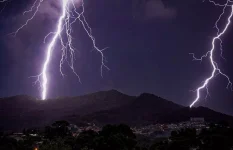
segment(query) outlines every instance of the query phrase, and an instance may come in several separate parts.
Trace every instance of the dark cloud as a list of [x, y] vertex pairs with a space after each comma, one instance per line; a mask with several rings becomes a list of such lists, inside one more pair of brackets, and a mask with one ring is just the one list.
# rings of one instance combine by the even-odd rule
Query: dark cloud
[[176, 16], [176, 10], [173, 8], [166, 8], [164, 4], [161, 0], [150, 0], [146, 2], [145, 7], [145, 16], [147, 19], [162, 18], [174, 18], [172, 17]]
[[137, 0], [133, 1], [133, 13], [134, 17], [135, 17], [141, 20], [156, 19], [170, 19], [175, 17], [176, 15], [176, 9], [174, 8], [166, 7], [162, 0]]

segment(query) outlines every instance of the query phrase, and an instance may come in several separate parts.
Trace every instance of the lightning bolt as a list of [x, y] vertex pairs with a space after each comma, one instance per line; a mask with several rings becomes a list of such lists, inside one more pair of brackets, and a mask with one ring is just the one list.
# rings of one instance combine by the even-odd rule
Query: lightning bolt
[[7, 0], [0, 0], [0, 3], [2, 3], [6, 2], [3, 7], [0, 11], [0, 14], [3, 12], [7, 5], [9, 1]]
[[[219, 17], [215, 24], [215, 28], [217, 29], [217, 34], [212, 40], [212, 48], [204, 55], [199, 58], [196, 58], [194, 54], [195, 53], [189, 53], [193, 56], [193, 60], [197, 60], [202, 61], [204, 58], [209, 57], [210, 62], [213, 69], [211, 75], [207, 78], [205, 80], [195, 91], [196, 92], [196, 96], [195, 100], [191, 103], [190, 108], [194, 106], [200, 99], [200, 92], [204, 89], [208, 90], [207, 91], [207, 95], [209, 95], [208, 85], [211, 80], [219, 74], [223, 76], [227, 79], [228, 83], [226, 88], [228, 89], [229, 87], [232, 91], [233, 90], [232, 86], [232, 82], [231, 82], [229, 77], [221, 71], [213, 57], [215, 49], [216, 49], [215, 46], [216, 41], [220, 41], [221, 58], [222, 57], [223, 59], [222, 52], [222, 42], [221, 38], [227, 31], [231, 23], [231, 21], [233, 14], [233, 4], [229, 4], [233, 2], [233, 1], [227, 0], [228, 1], [224, 4], [220, 4], [215, 2], [211, 0], [208, 1], [212, 3], [216, 6], [218, 6], [223, 7], [223, 11]], [[226, 6], [227, 7], [231, 7], [231, 12], [227, 20], [228, 20], [223, 30], [220, 33], [220, 30], [218, 26], [218, 23], [219, 21], [225, 13]]]
[[[232, 3], [233, 1], [231, 0], [227, 0], [227, 3], [224, 4], [221, 4], [216, 2], [212, 0], [209, 0], [209, 2], [215, 4], [213, 5], [222, 7], [227, 6], [232, 6], [229, 4], [228, 3]], [[205, 0], [202, 1], [204, 2]]]
[[[62, 66], [66, 61], [67, 63], [73, 72], [78, 78], [80, 83], [81, 83], [80, 77], [79, 76], [76, 72], [74, 67], [75, 53], [75, 49], [73, 45], [73, 38], [71, 34], [73, 30], [72, 26], [77, 20], [81, 23], [83, 28], [86, 32], [88, 36], [91, 40], [93, 45], [93, 48], [100, 54], [101, 58], [101, 76], [103, 76], [103, 68], [109, 69], [105, 64], [106, 61], [104, 55], [103, 51], [107, 49], [108, 48], [101, 49], [96, 46], [96, 41], [92, 33], [92, 30], [87, 21], [84, 15], [85, 11], [84, 2], [85, 1], [81, 0], [82, 4], [80, 7], [81, 7], [81, 11], [80, 13], [80, 9], [76, 8], [74, 0], [61, 0], [62, 8], [62, 12], [59, 18], [59, 20], [56, 26], [56, 30], [46, 35], [44, 39], [44, 43], [46, 42], [47, 38], [52, 34], [52, 38], [48, 45], [47, 49], [46, 50], [46, 54], [41, 73], [39, 75], [35, 76], [31, 76], [31, 77], [35, 77], [38, 79], [34, 82], [35, 84], [39, 83], [42, 90], [41, 96], [42, 100], [46, 100], [48, 93], [48, 73], [49, 65], [51, 61], [51, 57], [53, 53], [54, 47], [58, 41], [59, 41], [62, 47], [61, 49], [62, 53], [61, 59], [60, 62], [60, 72], [63, 77], [65, 75], [62, 70]], [[44, 0], [35, 0], [33, 4], [30, 9], [23, 12], [23, 16], [24, 14], [33, 12], [30, 18], [26, 20], [24, 24], [19, 27], [15, 32], [11, 33], [11, 35], [16, 36], [20, 30], [21, 30], [31, 22], [38, 12], [41, 5]], [[65, 39], [62, 35], [62, 33], [65, 33]], [[6, 0], [2, 0], [0, 2], [4, 2], [8, 0]]]

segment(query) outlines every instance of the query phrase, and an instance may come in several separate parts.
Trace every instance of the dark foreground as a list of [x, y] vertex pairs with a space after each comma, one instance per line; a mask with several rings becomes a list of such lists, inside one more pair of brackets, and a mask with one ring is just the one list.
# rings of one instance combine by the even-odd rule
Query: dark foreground
[[83, 128], [75, 126], [71, 126], [68, 122], [64, 121], [58, 121], [49, 126], [45, 127], [43, 130], [35, 129], [24, 129], [22, 133], [13, 133], [1, 132], [0, 145], [0, 150], [188, 150], [192, 149], [201, 150], [231, 150], [233, 147], [233, 128], [229, 127], [226, 123], [216, 124], [210, 124], [206, 126], [200, 130], [194, 128], [190, 128], [178, 129], [171, 132], [170, 136], [164, 137], [150, 138], [149, 136], [145, 136], [139, 135], [132, 130], [129, 126], [121, 124], [122, 125], [107, 125], [101, 128], [95, 127], [95, 126], [89, 129], [82, 130], [79, 134], [74, 134], [73, 130], [80, 130]]

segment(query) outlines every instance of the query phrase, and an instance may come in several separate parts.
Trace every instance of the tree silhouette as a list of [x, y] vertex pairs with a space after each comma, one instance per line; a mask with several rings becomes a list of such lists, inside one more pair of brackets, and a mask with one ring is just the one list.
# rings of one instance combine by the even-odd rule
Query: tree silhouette
[[55, 137], [62, 137], [69, 136], [70, 134], [69, 130], [68, 129], [69, 123], [66, 121], [56, 121], [56, 122], [51, 125], [53, 126], [46, 126], [45, 129], [45, 136], [50, 139], [54, 138]]
[[72, 150], [72, 147], [69, 145], [65, 144], [64, 140], [62, 138], [58, 138], [58, 139], [51, 141], [47, 142], [40, 146], [39, 150]]
[[91, 131], [85, 131], [80, 134], [77, 139], [77, 144], [79, 148], [84, 148], [98, 150], [133, 150], [135, 147], [137, 142], [136, 141], [136, 137], [130, 128], [126, 125], [120, 124], [122, 125], [108, 125], [104, 126], [102, 130], [98, 133], [90, 130]]

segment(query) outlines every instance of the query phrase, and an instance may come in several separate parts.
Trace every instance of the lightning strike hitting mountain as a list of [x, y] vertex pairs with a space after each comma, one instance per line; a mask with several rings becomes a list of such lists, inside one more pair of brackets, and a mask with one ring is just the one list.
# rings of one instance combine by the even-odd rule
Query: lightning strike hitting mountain
[[[38, 78], [35, 83], [40, 83], [42, 90], [41, 96], [43, 100], [47, 98], [48, 92], [48, 71], [51, 60], [51, 56], [53, 55], [53, 51], [56, 44], [58, 41], [62, 47], [62, 53], [60, 63], [60, 72], [63, 77], [65, 75], [62, 70], [62, 67], [65, 62], [67, 62], [73, 72], [78, 78], [80, 82], [81, 82], [79, 77], [75, 70], [74, 66], [75, 54], [75, 49], [73, 45], [73, 39], [71, 34], [73, 30], [72, 25], [77, 21], [79, 21], [89, 37], [92, 41], [93, 46], [96, 51], [100, 53], [101, 59], [101, 77], [102, 75], [102, 71], [104, 67], [109, 69], [105, 64], [105, 60], [103, 52], [106, 48], [104, 49], [99, 49], [96, 45], [96, 41], [92, 33], [92, 29], [88, 24], [84, 16], [85, 11], [84, 4], [84, 0], [80, 0], [82, 5], [76, 9], [75, 0], [60, 0], [62, 7], [62, 12], [58, 18], [58, 22], [55, 29], [45, 36], [44, 43], [50, 35], [51, 37], [51, 41], [49, 41], [46, 51], [45, 59], [43, 64], [41, 73], [37, 76], [34, 76]], [[190, 105], [191, 108], [199, 101], [201, 97], [200, 93], [204, 90], [208, 91], [207, 92], [207, 97], [209, 94], [208, 88], [209, 84], [217, 75], [221, 75], [225, 77], [228, 81], [227, 88], [230, 88], [232, 91], [232, 83], [227, 75], [222, 72], [218, 66], [217, 62], [215, 61], [214, 56], [216, 49], [216, 42], [219, 41], [220, 43], [220, 55], [224, 60], [223, 53], [222, 44], [223, 42], [221, 38], [226, 33], [228, 29], [231, 24], [231, 20], [233, 15], [233, 1], [229, 0], [224, 4], [218, 3], [212, 0], [208, 1], [218, 7], [223, 7], [222, 12], [219, 16], [215, 24], [215, 27], [217, 30], [216, 36], [212, 38], [212, 48], [204, 55], [199, 58], [194, 55], [194, 53], [190, 53], [193, 57], [194, 60], [202, 61], [204, 58], [208, 58], [211, 64], [212, 70], [211, 74], [205, 79], [195, 91], [196, 93], [196, 97], [194, 101]], [[11, 34], [14, 36], [16, 36], [18, 32], [30, 23], [36, 15], [44, 0], [35, 0], [30, 9], [23, 12], [23, 16], [28, 13], [32, 13], [30, 17], [26, 20], [24, 24], [19, 27], [16, 31]], [[226, 15], [226, 9], [230, 8], [231, 10], [225, 25], [221, 30], [218, 24], [222, 17], [222, 16]], [[0, 0], [0, 3], [9, 2], [8, 0]], [[62, 34], [66, 33], [65, 39]]]
[[[46, 100], [48, 93], [48, 73], [49, 65], [51, 61], [51, 56], [53, 55], [53, 51], [57, 41], [60, 41], [60, 43], [62, 47], [62, 54], [60, 62], [60, 72], [63, 77], [65, 75], [62, 70], [62, 66], [66, 61], [73, 72], [78, 78], [80, 83], [81, 81], [79, 77], [79, 76], [76, 72], [74, 67], [75, 53], [75, 49], [73, 45], [73, 39], [71, 34], [73, 30], [72, 26], [77, 20], [79, 21], [89, 37], [92, 41], [93, 46], [96, 51], [100, 54], [101, 58], [101, 76], [103, 76], [102, 72], [104, 67], [108, 69], [109, 71], [109, 69], [105, 64], [105, 58], [103, 52], [106, 48], [102, 49], [99, 49], [96, 45], [96, 41], [93, 35], [92, 34], [92, 30], [88, 23], [87, 22], [84, 16], [85, 9], [84, 8], [84, 2], [83, 0], [79, 0], [81, 4], [80, 8], [76, 8], [75, 2], [78, 0], [72, 0], [60, 0], [62, 7], [62, 12], [59, 18], [59, 20], [54, 31], [50, 32], [47, 36], [45, 36], [44, 42], [46, 42], [47, 37], [51, 35], [52, 39], [49, 43], [47, 48], [46, 51], [45, 59], [43, 64], [42, 71], [38, 76], [33, 76], [31, 77], [36, 77], [37, 79], [34, 84], [39, 83], [41, 88], [42, 88], [42, 95], [41, 93], [42, 100]], [[35, 17], [38, 12], [40, 7], [44, 0], [35, 0], [33, 4], [30, 9], [23, 12], [23, 16], [24, 14], [33, 12], [30, 18], [26, 20], [26, 22], [18, 28], [15, 32], [11, 33], [11, 35], [16, 36], [19, 31], [29, 24], [31, 20]], [[66, 38], [65, 39], [62, 35], [64, 32], [66, 36]], [[8, 0], [1, 0], [0, 2], [5, 2]]]
[[[217, 35], [213, 38], [212, 43], [212, 47], [210, 51], [209, 51], [204, 55], [200, 58], [196, 58], [194, 54], [192, 53], [190, 53], [193, 57], [194, 60], [198, 60], [202, 62], [203, 58], [209, 57], [211, 65], [213, 69], [211, 75], [207, 78], [205, 80], [195, 91], [197, 95], [196, 96], [195, 100], [191, 103], [190, 108], [200, 100], [200, 92], [204, 89], [208, 90], [207, 91], [207, 95], [209, 95], [208, 86], [209, 82], [216, 76], [219, 74], [223, 76], [227, 79], [228, 83], [226, 88], [228, 89], [229, 87], [232, 91], [232, 82], [231, 82], [229, 77], [221, 71], [214, 59], [213, 56], [216, 49], [215, 46], [217, 40], [221, 41], [220, 42], [220, 46], [221, 56], [223, 59], [222, 52], [222, 42], [221, 38], [227, 31], [231, 23], [231, 21], [233, 14], [233, 5], [232, 3], [233, 1], [228, 0], [225, 4], [220, 4], [210, 0], [209, 2], [213, 3], [216, 7], [217, 6], [223, 7], [223, 11], [221, 15], [219, 17], [215, 24], [215, 28], [217, 29]], [[228, 19], [225, 26], [221, 32], [218, 26], [218, 23], [219, 21], [225, 13], [225, 9], [228, 7], [231, 7], [231, 11], [228, 17]]]

